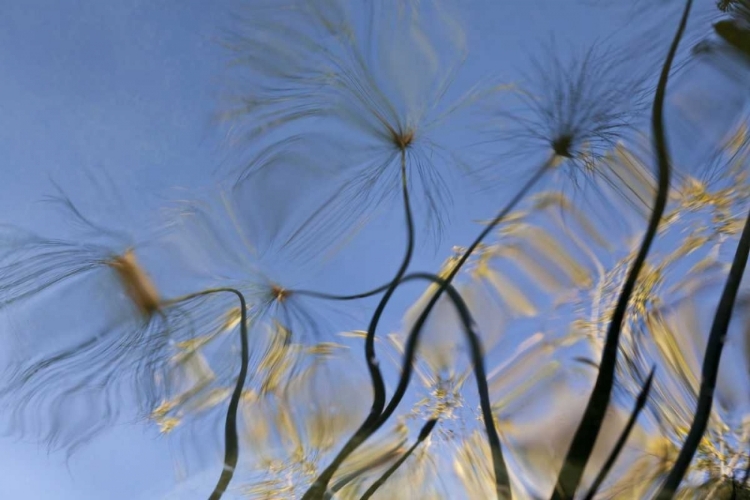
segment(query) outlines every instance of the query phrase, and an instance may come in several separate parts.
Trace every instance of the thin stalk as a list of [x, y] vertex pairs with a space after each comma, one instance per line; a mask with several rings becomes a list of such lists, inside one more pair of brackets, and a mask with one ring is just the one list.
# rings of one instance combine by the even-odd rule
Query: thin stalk
[[[492, 454], [492, 460], [495, 471], [496, 489], [504, 495], [510, 496], [510, 489], [507, 470], [504, 462], [500, 445], [500, 439], [495, 428], [495, 421], [493, 417], [481, 343], [473, 328], [474, 321], [468, 307], [456, 289], [442, 278], [433, 274], [425, 273], [413, 273], [402, 277], [400, 283], [416, 280], [428, 280], [444, 288], [457, 310], [464, 328], [464, 332], [469, 340], [479, 396], [479, 400], [489, 443]], [[397, 390], [388, 405], [390, 416], [403, 397], [409, 384], [412, 370], [406, 368], [411, 367], [414, 360], [415, 351], [404, 352], [404, 360]], [[383, 414], [370, 426], [366, 428], [361, 440], [350, 451], [346, 447], [353, 441], [352, 437], [339, 454], [346, 450], [351, 453], [384, 424], [388, 417], [383, 418]], [[320, 476], [302, 498], [319, 499], [324, 497], [325, 491], [321, 492], [317, 488]], [[415, 326], [409, 334], [408, 344], [422, 333], [422, 327]], [[370, 416], [360, 427], [360, 431], [364, 428]], [[503, 498], [499, 492], [497, 498]]]
[[666, 206], [670, 180], [670, 163], [663, 122], [663, 111], [667, 82], [674, 57], [685, 28], [692, 4], [692, 0], [687, 0], [680, 23], [663, 66], [655, 94], [652, 115], [652, 123], [658, 170], [658, 188], [651, 217], [639, 251], [620, 293], [607, 333], [600, 364], [600, 369], [593, 390], [558, 477], [551, 499], [559, 500], [572, 498], [578, 488], [586, 466], [600, 431], [610, 399], [614, 380], [619, 340], [629, 301], [655, 236]]
[[[438, 287], [423, 311], [417, 319], [411, 333], [420, 331], [426, 321], [429, 314], [436, 304], [442, 294], [446, 291], [457, 274], [473, 252], [488, 234], [496, 227], [539, 180], [551, 165], [554, 160], [550, 159], [542, 165], [534, 175], [514, 197], [495, 217], [472, 243], [458, 260], [447, 276], [438, 282]], [[381, 417], [381, 422], [389, 418], [406, 389], [412, 370], [412, 363], [404, 363], [404, 376], [391, 402]], [[418, 345], [419, 335], [410, 335], [405, 346], [405, 359], [413, 357]]]
[[393, 285], [393, 281], [390, 282], [368, 291], [349, 295], [339, 295], [311, 290], [289, 290], [293, 294], [307, 296], [320, 299], [342, 301], [347, 301], [356, 300], [373, 296], [388, 290]]
[[[495, 428], [491, 406], [481, 343], [473, 328], [474, 323], [469, 310], [463, 299], [454, 287], [438, 276], [427, 273], [412, 273], [402, 278], [401, 283], [417, 279], [428, 280], [444, 288], [459, 313], [466, 336], [469, 341], [483, 418], [493, 458], [493, 466], [496, 477], [496, 489], [498, 493], [498, 498], [509, 498], [510, 492], [508, 474], [502, 454], [499, 437]], [[405, 350], [401, 376], [396, 390], [387, 408], [373, 424], [366, 429], [361, 440], [349, 453], [377, 431], [387, 420], [401, 401], [409, 385], [415, 353], [415, 348]], [[407, 345], [415, 345], [414, 339], [420, 337], [422, 326], [412, 328], [407, 341]], [[316, 491], [315, 495], [308, 498], [322, 498], [323, 494]], [[315, 485], [305, 494], [307, 496]], [[365, 428], [365, 423], [360, 428]], [[347, 445], [351, 443], [351, 438]]]
[[247, 315], [247, 308], [244, 295], [239, 291], [233, 288], [216, 288], [187, 295], [175, 300], [168, 301], [168, 305], [198, 297], [216, 293], [231, 293], [237, 296], [240, 302], [241, 314], [240, 330], [241, 340], [241, 365], [240, 372], [229, 403], [225, 425], [225, 454], [223, 468], [219, 479], [208, 500], [219, 500], [222, 496], [232, 479], [239, 457], [239, 444], [237, 428], [237, 417], [239, 405], [248, 370], [249, 358], [249, 349]]
[[[406, 186], [405, 156], [402, 152], [402, 180], [407, 221], [409, 228], [409, 243], [402, 267], [394, 280], [388, 285], [388, 290], [381, 300], [368, 330], [365, 347], [367, 364], [373, 381], [374, 398], [370, 414], [360, 427], [344, 446], [331, 464], [319, 477], [301, 499], [310, 500], [322, 498], [332, 476], [344, 460], [382, 424], [378, 419], [385, 403], [385, 391], [374, 348], [374, 331], [373, 324], [377, 325], [380, 316], [394, 290], [400, 283], [400, 278], [405, 272], [411, 257], [413, 245], [413, 224]], [[534, 186], [553, 163], [553, 158], [543, 164], [532, 177], [501, 211], [495, 217], [472, 243], [460, 258], [445, 280], [439, 285], [437, 290], [418, 319], [413, 331], [421, 330], [422, 325], [442, 294], [472, 253], [489, 233], [495, 228]], [[406, 386], [411, 373], [412, 367], [409, 363], [405, 373]], [[407, 349], [414, 351], [417, 345], [407, 345]], [[411, 335], [410, 343], [419, 336]], [[386, 420], [395, 408], [395, 405], [387, 415]]]
[[633, 410], [627, 423], [610, 454], [607, 460], [599, 472], [596, 478], [584, 499], [585, 500], [593, 500], [594, 496], [619, 456], [627, 441], [640, 413], [645, 406], [652, 384], [655, 368], [653, 367], [637, 399]]
[[702, 377], [694, 419], [682, 448], [673, 467], [655, 498], [659, 500], [665, 500], [673, 497], [688, 468], [704, 434], [710, 417], [721, 357], [731, 317], [750, 251], [750, 213], [749, 213], [719, 302], [707, 342], [706, 351], [702, 367]]
[[385, 404], [386, 397], [384, 381], [376, 358], [374, 341], [377, 326], [388, 302], [399, 285], [411, 262], [414, 246], [414, 226], [407, 181], [405, 150], [401, 150], [401, 180], [404, 209], [407, 226], [407, 247], [402, 263], [393, 280], [389, 284], [374, 313], [369, 324], [365, 341], [365, 356], [373, 389], [373, 401], [370, 412], [365, 420], [343, 447], [331, 463], [320, 475], [301, 499], [309, 500], [322, 498], [332, 477], [343, 462], [371, 433], [370, 429], [377, 421]]
[[[494, 425], [494, 417], [491, 406], [481, 343], [473, 328], [474, 323], [469, 310], [463, 299], [454, 287], [444, 279], [437, 276], [425, 273], [414, 273], [412, 276], [430, 280], [437, 284], [446, 291], [457, 309], [469, 343], [483, 418], [493, 460], [497, 498], [510, 498], [510, 481], [503, 457], [499, 437]], [[387, 421], [400, 403], [408, 387], [412, 371], [413, 361], [424, 322], [417, 322], [413, 327], [407, 340], [402, 368], [402, 375], [396, 390], [387, 407], [382, 413], [372, 433]]]
[[368, 488], [361, 498], [361, 500], [368, 500], [396, 471], [412, 454], [417, 447], [428, 437], [434, 428], [437, 422], [437, 419], [432, 419], [427, 421], [421, 430], [417, 440], [384, 474]]

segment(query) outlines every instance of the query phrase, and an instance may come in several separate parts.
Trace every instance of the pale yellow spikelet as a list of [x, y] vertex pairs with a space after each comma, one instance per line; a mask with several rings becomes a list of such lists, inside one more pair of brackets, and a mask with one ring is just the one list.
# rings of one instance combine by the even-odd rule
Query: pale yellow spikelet
[[156, 420], [160, 419], [167, 415], [175, 406], [175, 401], [165, 400], [151, 412], [151, 417]]
[[146, 318], [150, 317], [160, 310], [161, 300], [156, 287], [147, 273], [140, 265], [136, 257], [133, 249], [129, 249], [123, 254], [112, 258], [107, 264], [111, 268], [115, 271], [122, 286], [126, 294], [136, 307], [141, 315]]
[[742, 121], [734, 132], [726, 141], [724, 146], [730, 154], [735, 154], [747, 144], [748, 140], [748, 127], [746, 122]]
[[224, 321], [222, 325], [222, 330], [227, 331], [231, 330], [237, 327], [241, 320], [242, 316], [240, 307], [234, 307], [228, 311], [225, 315]]
[[172, 417], [168, 417], [158, 421], [159, 429], [160, 433], [165, 434], [169, 433], [177, 427], [181, 422], [180, 418]]

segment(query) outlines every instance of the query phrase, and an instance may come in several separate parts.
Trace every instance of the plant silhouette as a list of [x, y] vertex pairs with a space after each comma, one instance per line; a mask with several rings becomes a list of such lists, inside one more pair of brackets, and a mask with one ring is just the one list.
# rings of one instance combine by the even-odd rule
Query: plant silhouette
[[[46, 236], [6, 224], [0, 228], [0, 314], [7, 319], [7, 352], [0, 392], [9, 434], [33, 436], [70, 454], [127, 416], [181, 446], [179, 458], [188, 471], [196, 459], [217, 479], [198, 495], [215, 500], [231, 495], [257, 499], [492, 498], [505, 499], [750, 498], [750, 342], [745, 268], [750, 248], [750, 139], [746, 117], [721, 125], [730, 132], [701, 157], [682, 153], [701, 141], [671, 115], [698, 113], [680, 91], [716, 60], [733, 75], [747, 75], [750, 6], [744, 0], [719, 2], [709, 7], [671, 0], [657, 6], [634, 2], [634, 19], [669, 12], [643, 43], [632, 44], [617, 33], [596, 37], [584, 50], [552, 40], [525, 54], [518, 78], [507, 78], [504, 59], [489, 61], [476, 48], [485, 35], [460, 1], [257, 0], [240, 8], [220, 42], [231, 61], [219, 122], [227, 128], [225, 184], [167, 205], [162, 224], [110, 217], [129, 203], [91, 175], [90, 191], [100, 195], [103, 208], [83, 207], [58, 186], [49, 206], [68, 223], [68, 237]], [[486, 8], [491, 15], [513, 10], [506, 4]]]

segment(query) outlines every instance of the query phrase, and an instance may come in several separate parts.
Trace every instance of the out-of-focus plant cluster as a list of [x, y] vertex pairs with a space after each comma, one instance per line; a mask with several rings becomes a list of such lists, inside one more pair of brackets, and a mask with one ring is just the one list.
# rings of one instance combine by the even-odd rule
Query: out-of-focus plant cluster
[[[476, 35], [464, 22], [460, 1], [255, 0], [240, 7], [223, 42], [232, 59], [230, 90], [220, 115], [227, 132], [229, 183], [219, 194], [197, 195], [169, 206], [160, 222], [134, 220], [104, 174], [93, 174], [91, 190], [101, 195], [103, 206], [85, 209], [61, 190], [49, 200], [70, 225], [67, 238], [47, 237], [5, 225], [0, 232], [0, 305], [9, 322], [2, 341], [10, 353], [0, 391], [11, 432], [33, 434], [70, 453], [122, 418], [141, 418], [178, 448], [189, 475], [197, 462], [219, 477], [215, 487], [197, 494], [217, 500], [225, 493], [255, 499], [446, 498], [750, 498], [750, 289], [740, 286], [750, 246], [750, 136], [744, 110], [718, 116], [698, 101], [716, 98], [682, 92], [701, 71], [719, 73], [747, 93], [750, 70], [750, 6], [746, 1], [633, 3], [631, 36], [599, 40], [583, 50], [549, 42], [524, 57], [528, 63], [517, 80], [504, 80], [504, 61], [476, 68]], [[437, 269], [417, 269], [419, 252], [451, 249]], [[468, 238], [444, 243], [457, 223]], [[369, 267], [393, 269], [374, 283]], [[479, 205], [484, 215], [460, 220]]]

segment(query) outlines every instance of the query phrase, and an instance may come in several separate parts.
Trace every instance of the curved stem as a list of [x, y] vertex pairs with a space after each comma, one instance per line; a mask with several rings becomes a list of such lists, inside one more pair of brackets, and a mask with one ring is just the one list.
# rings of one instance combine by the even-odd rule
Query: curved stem
[[648, 397], [651, 387], [655, 370], [655, 367], [653, 367], [637, 399], [633, 410], [627, 423], [605, 463], [602, 467], [584, 499], [585, 500], [593, 500], [594, 496], [619, 456], [627, 441], [640, 413], [644, 407]]
[[515, 207], [543, 176], [554, 161], [554, 156], [543, 164], [526, 183], [521, 189], [492, 220], [487, 226], [475, 239], [457, 261], [453, 268], [448, 274], [444, 280], [445, 285], [441, 285], [422, 314], [426, 318], [439, 297], [445, 289], [452, 281], [470, 256], [487, 236]]
[[680, 23], [665, 60], [655, 94], [653, 106], [652, 123], [659, 174], [657, 192], [651, 217], [639, 251], [622, 289], [610, 322], [602, 354], [599, 373], [582, 419], [576, 432], [561, 469], [551, 499], [558, 500], [572, 498], [580, 483], [583, 473], [600, 431], [610, 399], [614, 378], [620, 333], [622, 328], [630, 298], [655, 236], [666, 206], [670, 180], [670, 164], [663, 122], [663, 107], [669, 73], [691, 9], [692, 0], [687, 0]]
[[375, 288], [368, 291], [349, 295], [339, 295], [316, 291], [303, 289], [299, 290], [291, 290], [288, 292], [298, 295], [308, 296], [314, 298], [324, 299], [328, 300], [345, 301], [356, 300], [373, 296], [388, 290], [393, 285], [393, 281], [390, 282]]
[[[426, 321], [427, 317], [438, 301], [442, 294], [446, 291], [457, 274], [473, 252], [488, 234], [494, 229], [534, 186], [552, 164], [553, 159], [550, 159], [541, 166], [534, 175], [514, 197], [495, 217], [472, 243], [458, 260], [446, 277], [438, 282], [438, 287], [413, 326], [412, 332], [420, 331]], [[382, 421], [388, 418], [397, 405], [406, 389], [412, 369], [411, 363], [404, 363], [404, 376], [401, 380], [406, 380], [406, 384], [400, 384], [391, 402], [381, 418]], [[410, 335], [405, 348], [405, 357], [413, 356], [418, 344], [419, 335]], [[400, 393], [399, 399], [395, 397]]]
[[[473, 328], [474, 323], [467, 305], [455, 288], [444, 279], [430, 273], [413, 273], [401, 278], [401, 283], [417, 279], [431, 281], [444, 289], [457, 309], [466, 335], [469, 340], [482, 413], [492, 454], [498, 498], [510, 498], [509, 478], [502, 454], [499, 437], [495, 428], [491, 406], [481, 343]], [[357, 432], [345, 445], [334, 460], [336, 467], [330, 474], [331, 477], [342, 461], [383, 425], [391, 415], [402, 399], [409, 385], [416, 348], [416, 341], [421, 333], [423, 325], [415, 325], [409, 335], [403, 361], [402, 372], [397, 388], [385, 411], [381, 412], [374, 422], [370, 423], [371, 414]], [[319, 490], [320, 477], [302, 498], [315, 499], [322, 498], [325, 490]], [[335, 464], [332, 463], [327, 470]], [[379, 371], [376, 363], [375, 368]]]
[[232, 479], [239, 458], [239, 448], [237, 426], [237, 417], [239, 404], [248, 370], [249, 358], [249, 349], [247, 315], [247, 307], [244, 295], [235, 288], [216, 288], [187, 295], [167, 302], [167, 304], [173, 304], [194, 298], [216, 293], [231, 293], [237, 296], [240, 302], [241, 314], [240, 330], [241, 340], [241, 365], [240, 372], [229, 403], [225, 425], [225, 452], [223, 468], [219, 479], [208, 500], [219, 500], [222, 496]]
[[369, 487], [363, 495], [360, 500], [368, 500], [395, 472], [412, 454], [415, 449], [428, 437], [434, 428], [438, 419], [434, 419], [428, 420], [421, 430], [417, 440], [384, 474]]
[[[374, 329], [384, 308], [408, 267], [413, 249], [413, 225], [406, 183], [405, 154], [402, 150], [401, 171], [406, 215], [409, 229], [409, 239], [406, 256], [399, 272], [390, 284], [373, 317], [366, 338], [366, 360], [373, 382], [374, 398], [370, 415], [345, 445], [329, 466], [304, 495], [302, 500], [309, 500], [322, 497], [331, 478], [344, 459], [375, 431], [370, 429], [378, 420], [379, 415], [385, 403], [385, 394], [384, 385], [379, 370], [374, 348]], [[489, 233], [494, 229], [534, 186], [552, 164], [552, 158], [542, 165], [522, 188], [496, 216], [471, 244], [439, 286], [437, 290], [418, 319], [414, 330], [420, 330], [430, 312], [442, 294], [472, 253]], [[411, 375], [411, 365], [409, 365], [406, 379]], [[410, 340], [418, 337], [411, 335]]]
[[665, 500], [673, 497], [688, 468], [704, 434], [709, 420], [712, 407], [713, 396], [716, 385], [722, 352], [737, 295], [750, 252], [750, 213], [749, 213], [719, 302], [708, 339], [702, 369], [702, 377], [694, 419], [682, 448], [670, 472], [656, 497], [659, 500]]
[[[454, 268], [447, 279], [448, 284], [452, 280], [471, 254], [484, 239], [507, 215], [538, 181], [550, 166], [553, 160], [548, 160], [543, 165], [515, 196], [495, 217], [471, 244], [458, 261]], [[387, 290], [393, 285], [394, 281], [364, 292], [348, 295], [339, 295], [310, 290], [292, 290], [291, 292], [316, 298], [345, 301], [351, 300], [355, 300], [372, 296]], [[441, 290], [435, 293], [442, 293]]]
[[[329, 466], [305, 494], [302, 500], [322, 498], [329, 481], [344, 459], [349, 455], [375, 431], [370, 429], [378, 420], [379, 415], [385, 403], [385, 393], [374, 350], [374, 330], [369, 327], [366, 339], [366, 361], [373, 380], [374, 399], [370, 415], [345, 445]], [[420, 330], [427, 317], [443, 293], [473, 252], [484, 239], [508, 214], [534, 186], [553, 163], [552, 158], [543, 164], [502, 210], [495, 217], [471, 244], [439, 286], [415, 324], [414, 332]], [[405, 271], [411, 256], [411, 248], [413, 244], [413, 227], [406, 186], [405, 157], [402, 153], [402, 179], [409, 231], [409, 248], [401, 270]], [[380, 302], [373, 318], [375, 324], [395, 288], [399, 285], [399, 277], [404, 275], [400, 272], [389, 286], [388, 290]], [[412, 369], [410, 363], [405, 372], [407, 383]], [[416, 340], [419, 336], [413, 335], [409, 337], [410, 343]], [[416, 343], [410, 347], [412, 351], [416, 349]]]
[[365, 356], [373, 389], [373, 401], [369, 415], [359, 428], [345, 444], [329, 466], [325, 469], [301, 499], [308, 500], [322, 498], [332, 477], [343, 461], [371, 434], [370, 429], [376, 422], [385, 404], [385, 386], [376, 356], [374, 342], [377, 326], [386, 306], [402, 279], [407, 270], [412, 258], [414, 246], [414, 227], [407, 182], [405, 150], [401, 150], [401, 180], [404, 209], [407, 226], [407, 247], [402, 263], [393, 280], [389, 284], [374, 313], [369, 324], [365, 341]]
[[[447, 292], [458, 311], [465, 333], [470, 344], [471, 354], [483, 418], [493, 459], [497, 499], [510, 498], [510, 481], [502, 454], [499, 437], [495, 428], [485, 370], [481, 343], [473, 328], [474, 323], [469, 310], [463, 299], [454, 287], [445, 279], [426, 273], [413, 273], [412, 277], [430, 280], [437, 284]], [[392, 398], [372, 432], [378, 429], [393, 413], [401, 401], [408, 387], [419, 337], [425, 322], [417, 322], [410, 332], [405, 350], [401, 378]]]

